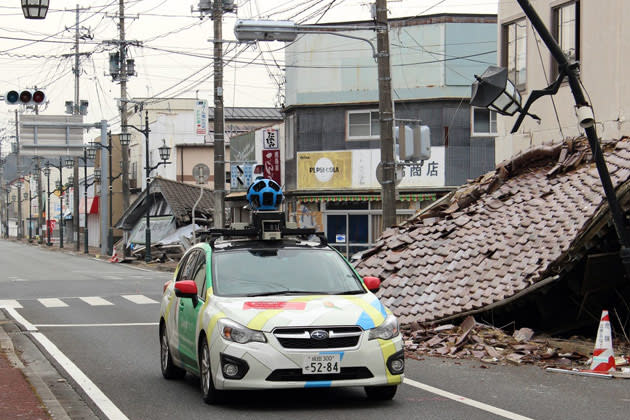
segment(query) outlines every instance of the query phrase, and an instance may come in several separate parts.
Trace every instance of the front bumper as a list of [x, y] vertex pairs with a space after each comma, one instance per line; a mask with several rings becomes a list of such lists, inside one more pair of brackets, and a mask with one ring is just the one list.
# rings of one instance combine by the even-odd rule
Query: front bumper
[[[392, 359], [403, 359], [403, 343], [400, 335], [390, 340], [367, 340], [368, 333], [364, 331], [357, 346], [349, 349], [284, 349], [272, 334], [265, 333], [268, 343], [255, 342], [244, 344], [239, 344], [219, 339], [211, 345], [211, 362], [215, 388], [225, 390], [306, 388], [313, 387], [335, 387], [396, 385], [402, 382], [404, 375], [392, 373]], [[339, 353], [341, 373], [335, 374], [302, 374], [302, 368], [305, 355], [326, 354]], [[233, 358], [247, 366], [247, 371], [241, 379], [227, 379], [223, 372], [226, 356]]]

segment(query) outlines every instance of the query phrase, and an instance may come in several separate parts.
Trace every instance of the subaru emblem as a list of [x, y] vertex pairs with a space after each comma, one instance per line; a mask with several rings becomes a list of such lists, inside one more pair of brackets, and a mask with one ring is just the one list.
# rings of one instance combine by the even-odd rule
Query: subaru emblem
[[328, 332], [324, 330], [319, 329], [311, 332], [310, 337], [315, 340], [324, 340], [328, 338]]

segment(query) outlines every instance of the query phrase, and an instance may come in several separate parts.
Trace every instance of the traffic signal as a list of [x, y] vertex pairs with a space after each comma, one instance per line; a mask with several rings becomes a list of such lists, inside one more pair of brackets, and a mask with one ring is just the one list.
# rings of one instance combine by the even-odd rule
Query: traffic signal
[[41, 90], [23, 90], [18, 92], [17, 90], [9, 90], [5, 95], [5, 102], [10, 105], [41, 105], [45, 102], [46, 97], [45, 93]]

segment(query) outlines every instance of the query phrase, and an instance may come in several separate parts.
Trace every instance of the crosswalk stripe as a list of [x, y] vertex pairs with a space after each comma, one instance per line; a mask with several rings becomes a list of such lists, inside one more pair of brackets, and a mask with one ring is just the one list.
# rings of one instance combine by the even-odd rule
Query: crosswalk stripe
[[122, 297], [134, 303], [139, 304], [151, 304], [158, 303], [157, 301], [147, 297], [143, 295], [122, 295]]
[[66, 303], [61, 300], [57, 298], [42, 298], [37, 300], [44, 306], [48, 308], [52, 308], [65, 307], [69, 306]]
[[80, 297], [80, 299], [92, 306], [103, 306], [112, 305], [114, 304], [100, 297], [94, 296], [92, 297]]
[[0, 308], [22, 308], [22, 305], [16, 300], [0, 300]]

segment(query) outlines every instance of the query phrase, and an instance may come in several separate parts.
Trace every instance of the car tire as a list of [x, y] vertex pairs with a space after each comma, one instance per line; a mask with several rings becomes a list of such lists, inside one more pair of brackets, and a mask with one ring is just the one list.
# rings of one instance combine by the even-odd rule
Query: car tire
[[397, 391], [398, 385], [387, 385], [385, 386], [368, 386], [364, 387], [365, 392], [368, 399], [375, 401], [380, 401], [391, 400], [395, 395]]
[[202, 342], [199, 354], [199, 360], [200, 382], [203, 400], [208, 404], [213, 405], [223, 402], [223, 392], [216, 389], [213, 382], [212, 376], [210, 354], [207, 340], [205, 336], [201, 338]]
[[160, 328], [160, 353], [161, 371], [163, 376], [167, 379], [180, 379], [184, 377], [187, 372], [183, 369], [178, 367], [174, 364], [171, 356], [169, 347], [168, 342], [168, 338], [165, 325]]

